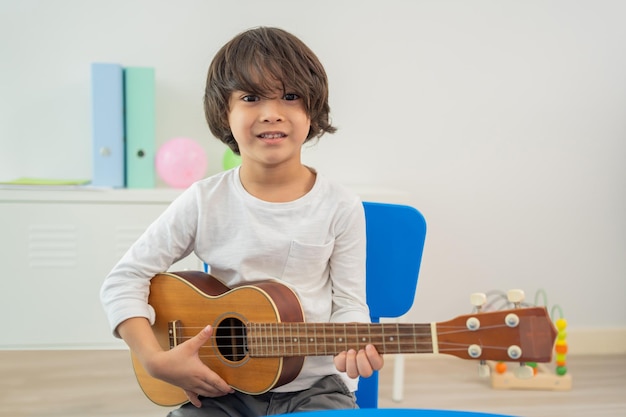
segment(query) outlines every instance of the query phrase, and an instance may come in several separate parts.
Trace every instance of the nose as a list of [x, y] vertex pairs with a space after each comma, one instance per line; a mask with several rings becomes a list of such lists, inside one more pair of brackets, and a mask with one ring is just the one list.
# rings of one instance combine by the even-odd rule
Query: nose
[[279, 122], [284, 120], [284, 117], [281, 104], [279, 99], [267, 99], [263, 100], [263, 104], [259, 115], [262, 122], [271, 123]]

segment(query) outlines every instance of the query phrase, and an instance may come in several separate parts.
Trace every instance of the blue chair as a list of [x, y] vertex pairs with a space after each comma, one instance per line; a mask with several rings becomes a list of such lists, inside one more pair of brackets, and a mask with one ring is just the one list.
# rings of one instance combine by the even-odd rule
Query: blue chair
[[289, 416], [308, 417], [513, 417], [513, 416], [475, 412], [454, 411], [425, 409], [408, 409], [389, 408], [385, 409], [357, 409], [331, 410], [307, 412], [302, 412], [278, 415], [274, 417], [285, 417]]
[[[407, 313], [413, 304], [416, 290], [426, 233], [426, 223], [421, 213], [413, 207], [395, 204], [364, 202], [367, 244], [366, 277], [366, 294], [372, 323], [379, 323], [381, 318], [397, 318]], [[360, 378], [358, 389], [356, 393], [359, 408], [378, 408], [378, 372], [375, 372], [370, 378]]]

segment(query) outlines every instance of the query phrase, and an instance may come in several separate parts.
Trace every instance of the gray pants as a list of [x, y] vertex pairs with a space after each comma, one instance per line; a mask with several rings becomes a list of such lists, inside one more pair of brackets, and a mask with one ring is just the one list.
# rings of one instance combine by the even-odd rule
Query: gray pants
[[342, 379], [337, 374], [323, 378], [307, 390], [287, 393], [274, 393], [270, 392], [259, 395], [251, 395], [238, 392], [217, 398], [202, 398], [202, 407], [198, 408], [188, 403], [169, 413], [167, 417], [204, 417], [208, 416], [215, 417], [221, 416], [228, 417], [257, 417], [288, 413], [299, 411], [306, 411], [338, 409], [353, 409], [357, 408], [354, 394], [348, 390]]

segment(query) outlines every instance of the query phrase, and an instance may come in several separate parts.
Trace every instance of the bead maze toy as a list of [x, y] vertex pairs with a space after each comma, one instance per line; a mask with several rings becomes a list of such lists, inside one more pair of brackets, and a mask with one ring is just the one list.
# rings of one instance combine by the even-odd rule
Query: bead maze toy
[[[490, 378], [492, 389], [519, 389], [564, 391], [572, 389], [572, 376], [568, 371], [566, 358], [568, 349], [566, 328], [568, 323], [563, 317], [563, 312], [559, 306], [555, 305], [552, 309], [550, 314], [557, 330], [557, 338], [554, 348], [553, 362], [547, 364], [537, 363], [526, 363], [481, 361], [479, 365], [479, 377]], [[524, 303], [524, 291], [515, 289], [509, 291], [506, 295], [500, 292], [491, 293], [495, 301], [487, 302], [487, 295], [482, 293], [473, 293], [469, 299], [477, 312], [494, 309], [494, 304], [499, 300], [506, 300], [503, 305], [496, 309], [501, 309], [512, 305], [516, 308], [531, 306]], [[539, 296], [543, 296], [544, 301], [543, 305], [547, 305], [545, 292], [541, 290], [536, 293], [535, 306], [537, 306]]]

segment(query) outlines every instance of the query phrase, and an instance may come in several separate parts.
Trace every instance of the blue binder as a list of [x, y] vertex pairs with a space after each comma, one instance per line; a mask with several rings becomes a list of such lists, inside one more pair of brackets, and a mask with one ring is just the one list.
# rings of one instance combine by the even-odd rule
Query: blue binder
[[97, 186], [118, 187], [125, 187], [124, 132], [124, 98], [123, 69], [121, 65], [110, 63], [93, 63], [91, 67], [92, 102], [92, 138], [93, 144], [92, 157], [93, 161], [92, 178], [92, 184]]

